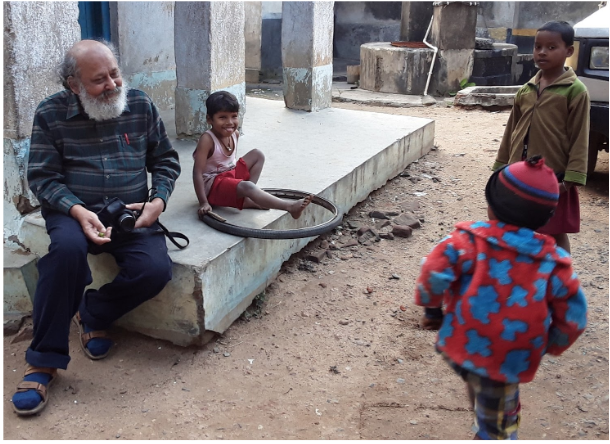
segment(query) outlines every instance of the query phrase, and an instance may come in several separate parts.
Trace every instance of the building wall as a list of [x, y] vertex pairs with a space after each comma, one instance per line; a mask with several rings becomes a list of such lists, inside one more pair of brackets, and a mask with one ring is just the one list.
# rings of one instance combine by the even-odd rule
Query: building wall
[[169, 1], [159, 2], [111, 2], [112, 32], [112, 40], [118, 47], [123, 75], [130, 86], [145, 91], [152, 99], [159, 109], [165, 110], [173, 108], [176, 83], [176, 67], [174, 49], [174, 2]]
[[268, 79], [282, 79], [281, 39], [282, 9], [282, 1], [262, 1], [262, 8], [261, 39], [261, 77], [263, 80]]
[[30, 211], [38, 203], [28, 188], [26, 178], [27, 161], [34, 113], [39, 103], [46, 97], [63, 89], [56, 76], [55, 69], [62, 59], [64, 54], [80, 37], [77, 2], [40, 2], [3, 2], [4, 24], [4, 152], [3, 162], [4, 190], [3, 214], [4, 240], [10, 243], [20, 228], [22, 221], [22, 214]]
[[393, 2], [335, 2], [334, 56], [338, 58], [359, 60], [360, 56], [360, 45], [372, 42], [385, 42], [399, 40], [400, 35], [401, 15], [402, 2], [395, 1]]
[[573, 25], [585, 18], [598, 9], [599, 2], [580, 2], [576, 1], [564, 2], [491, 2], [480, 2], [478, 10], [477, 27], [477, 35], [491, 38], [498, 42], [504, 42], [517, 45], [520, 53], [531, 53], [536, 29], [548, 21], [555, 20], [563, 20]]
[[[599, 2], [528, 2], [488, 1], [479, 3], [477, 26], [477, 36], [492, 37], [495, 41], [518, 44], [520, 52], [531, 52], [531, 47], [536, 29], [548, 20], [564, 20], [574, 24], [597, 10]], [[360, 59], [360, 44], [373, 42], [386, 42], [400, 40], [401, 11], [403, 2], [335, 2], [334, 58]], [[428, 13], [421, 21], [427, 25], [431, 19]]]

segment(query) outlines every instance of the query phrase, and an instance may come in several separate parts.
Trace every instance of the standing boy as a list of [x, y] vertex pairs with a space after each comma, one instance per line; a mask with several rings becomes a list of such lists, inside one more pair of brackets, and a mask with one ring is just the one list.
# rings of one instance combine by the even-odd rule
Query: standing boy
[[[457, 223], [455, 230], [439, 243], [424, 260], [417, 283], [415, 303], [441, 313], [437, 318], [440, 329], [435, 348], [466, 383], [470, 400], [475, 413], [475, 439], [516, 439], [520, 418], [519, 383], [531, 382], [544, 354], [559, 355], [575, 342], [586, 326], [586, 301], [567, 252], [556, 246], [552, 238], [534, 231], [547, 222], [556, 206], [559, 192], [555, 174], [537, 157], [503, 167], [492, 174], [486, 187], [489, 221]], [[446, 306], [444, 317], [440, 309], [443, 302]], [[423, 322], [428, 324], [433, 316], [428, 316]]]
[[540, 71], [526, 84], [517, 93], [493, 169], [522, 160], [534, 155], [542, 155], [549, 167], [553, 169], [558, 178], [560, 195], [554, 217], [537, 231], [553, 236], [560, 247], [570, 252], [570, 245], [567, 233], [578, 233], [580, 228], [579, 200], [576, 186], [586, 184], [587, 173], [590, 101], [587, 90], [571, 68], [564, 67], [566, 59], [574, 53], [574, 30], [568, 23], [555, 21], [547, 23], [537, 30], [534, 46], [534, 60]]

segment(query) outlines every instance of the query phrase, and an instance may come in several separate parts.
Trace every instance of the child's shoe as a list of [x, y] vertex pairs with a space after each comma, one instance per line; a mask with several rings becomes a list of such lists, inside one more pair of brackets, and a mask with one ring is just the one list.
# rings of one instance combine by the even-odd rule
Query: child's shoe
[[441, 326], [443, 321], [444, 315], [441, 308], [427, 308], [426, 306], [424, 315], [420, 322], [420, 327], [425, 330], [439, 330]]

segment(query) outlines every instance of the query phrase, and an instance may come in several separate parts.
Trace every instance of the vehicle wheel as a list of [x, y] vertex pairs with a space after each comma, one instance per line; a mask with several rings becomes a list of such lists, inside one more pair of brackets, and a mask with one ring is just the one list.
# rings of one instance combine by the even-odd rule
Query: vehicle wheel
[[[290, 239], [312, 237], [325, 233], [335, 228], [341, 224], [343, 215], [333, 203], [321, 197], [314, 196], [312, 200], [311, 204], [319, 205], [331, 212], [331, 218], [327, 221], [321, 224], [315, 226], [284, 230], [258, 229], [238, 226], [227, 222], [220, 221], [207, 214], [203, 216], [202, 221], [211, 227], [222, 232], [238, 236], [245, 237], [268, 239]], [[270, 189], [268, 188], [263, 190], [279, 198], [296, 200], [304, 198], [310, 195], [310, 193], [295, 190], [281, 189]]]

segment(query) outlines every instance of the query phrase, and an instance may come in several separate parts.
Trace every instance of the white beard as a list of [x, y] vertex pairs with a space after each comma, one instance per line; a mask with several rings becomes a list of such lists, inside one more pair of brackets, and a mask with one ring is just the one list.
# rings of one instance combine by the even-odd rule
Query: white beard
[[[96, 98], [89, 95], [83, 85], [79, 84], [80, 93], [78, 95], [85, 111], [92, 120], [101, 121], [112, 119], [120, 116], [126, 107], [127, 99], [127, 94], [129, 87], [124, 81], [123, 86], [119, 87], [112, 91], [105, 92]], [[108, 101], [102, 101], [106, 97], [110, 97]]]

